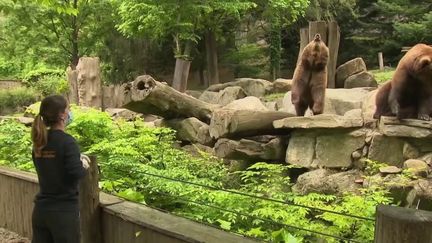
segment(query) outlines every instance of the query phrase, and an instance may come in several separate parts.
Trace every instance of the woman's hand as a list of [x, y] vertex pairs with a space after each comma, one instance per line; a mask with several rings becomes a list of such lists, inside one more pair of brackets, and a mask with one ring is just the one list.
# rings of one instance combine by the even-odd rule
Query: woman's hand
[[89, 157], [87, 155], [81, 154], [81, 157], [80, 157], [82, 164], [85, 169], [88, 169], [90, 165], [91, 161]]

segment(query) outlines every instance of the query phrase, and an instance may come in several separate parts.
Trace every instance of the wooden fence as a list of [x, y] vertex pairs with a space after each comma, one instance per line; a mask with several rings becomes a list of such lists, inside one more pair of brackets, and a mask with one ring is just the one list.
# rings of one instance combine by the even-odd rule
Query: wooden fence
[[[97, 199], [91, 197], [87, 198], [87, 202], [81, 210], [81, 218], [91, 221], [81, 223], [87, 227], [82, 229], [83, 243], [186, 243], [196, 243], [201, 242], [218, 243], [222, 242], [227, 243], [252, 243], [256, 241], [176, 216], [139, 204], [125, 201], [117, 197], [100, 192]], [[31, 218], [34, 196], [39, 191], [37, 178], [34, 174], [15, 170], [0, 166], [0, 227], [6, 228], [30, 239], [32, 235], [31, 224]], [[81, 187], [80, 193], [90, 195], [94, 189], [88, 189], [84, 193]], [[101, 201], [97, 208], [93, 207], [97, 201]], [[94, 225], [90, 224], [94, 219]], [[89, 205], [90, 200], [94, 202]], [[92, 180], [90, 177], [85, 180]], [[90, 175], [95, 172], [91, 171]]]
[[[81, 197], [82, 241], [84, 243], [190, 243], [206, 242], [211, 243], [252, 243], [257, 241], [223, 231], [183, 218], [179, 217], [139, 204], [125, 201], [117, 197], [100, 192], [88, 183], [97, 179], [96, 163], [92, 163], [88, 176], [81, 184]], [[34, 174], [0, 167], [0, 227], [14, 231], [25, 237], [31, 238], [31, 218], [34, 196], [39, 189], [37, 179]], [[378, 206], [375, 233], [375, 243], [432, 243], [432, 212], [389, 206]], [[96, 191], [97, 197], [92, 196]], [[86, 190], [82, 186], [86, 184]]]

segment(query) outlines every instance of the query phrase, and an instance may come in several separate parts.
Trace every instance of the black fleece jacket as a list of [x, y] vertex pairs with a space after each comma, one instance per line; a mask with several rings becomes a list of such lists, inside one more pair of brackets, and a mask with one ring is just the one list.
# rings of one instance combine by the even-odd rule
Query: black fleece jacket
[[37, 173], [39, 181], [40, 191], [36, 196], [35, 201], [35, 205], [40, 209], [50, 211], [64, 211], [79, 210], [78, 201], [78, 185], [79, 179], [85, 176], [86, 172], [82, 165], [79, 148], [74, 138], [68, 134], [60, 130], [49, 130], [48, 135], [48, 144], [43, 148], [40, 156], [35, 156], [33, 151], [32, 157]]

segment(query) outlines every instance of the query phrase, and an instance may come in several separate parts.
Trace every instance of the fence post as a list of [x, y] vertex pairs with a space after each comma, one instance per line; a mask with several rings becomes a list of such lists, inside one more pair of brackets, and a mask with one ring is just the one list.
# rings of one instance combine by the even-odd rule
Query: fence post
[[378, 53], [379, 69], [380, 71], [384, 71], [384, 66], [383, 53], [381, 52]]
[[375, 239], [375, 243], [423, 243], [432, 242], [432, 212], [407, 208], [384, 205], [378, 205], [376, 212]]
[[101, 222], [99, 202], [99, 189], [98, 185], [99, 179], [99, 175], [97, 161], [96, 156], [89, 156], [91, 160], [90, 166], [88, 170], [87, 176], [81, 180], [80, 185], [80, 189], [79, 193], [80, 199], [80, 209], [81, 231], [81, 243], [102, 243], [101, 228]]

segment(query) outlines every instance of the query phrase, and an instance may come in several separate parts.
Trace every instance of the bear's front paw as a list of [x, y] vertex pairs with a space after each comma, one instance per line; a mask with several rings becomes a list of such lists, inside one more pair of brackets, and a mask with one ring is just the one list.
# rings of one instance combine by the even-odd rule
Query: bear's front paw
[[432, 120], [431, 119], [430, 115], [426, 114], [418, 114], [418, 119], [428, 121]]

